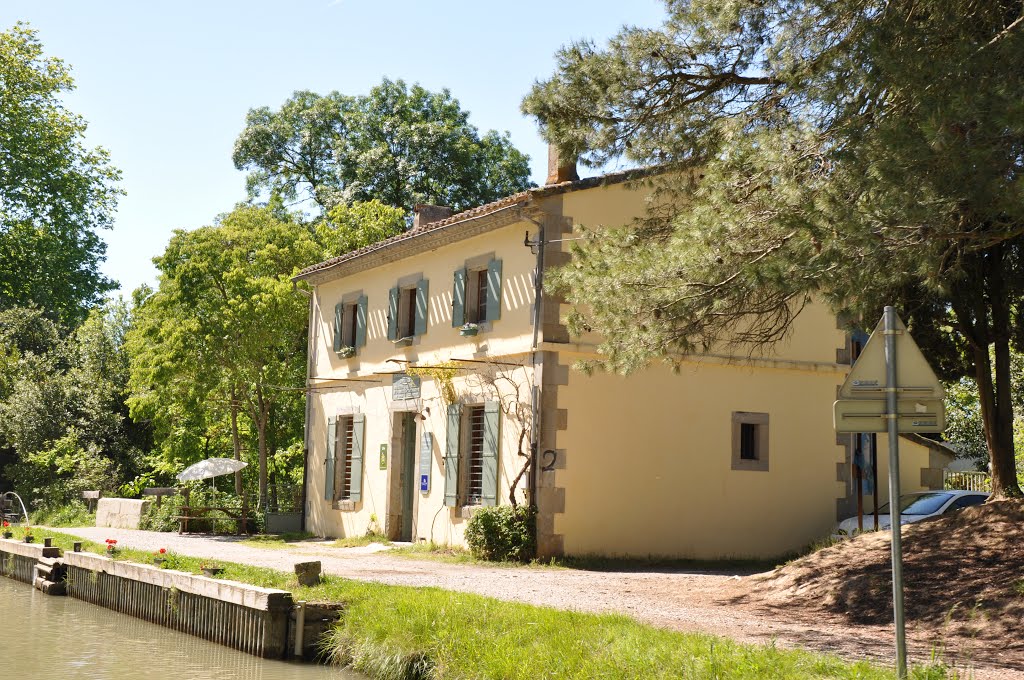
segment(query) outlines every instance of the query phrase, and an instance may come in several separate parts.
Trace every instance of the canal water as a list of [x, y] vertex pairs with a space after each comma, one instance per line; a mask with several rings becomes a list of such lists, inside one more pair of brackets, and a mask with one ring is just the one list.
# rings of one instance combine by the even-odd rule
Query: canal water
[[94, 680], [123, 680], [145, 678], [179, 678], [193, 680], [364, 680], [364, 676], [349, 671], [317, 665], [265, 660], [229, 648], [68, 597], [47, 596], [25, 584], [0, 576], [0, 678], [21, 680], [79, 678]]

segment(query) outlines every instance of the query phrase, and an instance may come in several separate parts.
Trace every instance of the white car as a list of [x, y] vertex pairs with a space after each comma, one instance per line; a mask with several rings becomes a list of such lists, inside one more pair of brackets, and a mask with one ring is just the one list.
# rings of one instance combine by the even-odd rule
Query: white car
[[[933, 491], [905, 494], [900, 497], [901, 525], [916, 522], [931, 517], [954, 512], [963, 508], [983, 503], [990, 497], [987, 492], [950, 490], [948, 491]], [[832, 534], [834, 538], [853, 536], [858, 532], [858, 518], [854, 516], [840, 522]], [[888, 529], [891, 525], [888, 502], [879, 508], [879, 528]], [[865, 510], [863, 517], [863, 529], [869, 531], [874, 529], [874, 514]]]

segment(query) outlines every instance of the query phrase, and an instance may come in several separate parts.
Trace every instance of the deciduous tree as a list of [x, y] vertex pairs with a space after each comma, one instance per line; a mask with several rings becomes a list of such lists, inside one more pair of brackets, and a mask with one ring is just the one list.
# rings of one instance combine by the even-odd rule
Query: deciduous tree
[[323, 212], [341, 203], [376, 200], [409, 213], [417, 202], [447, 205], [458, 211], [528, 188], [529, 182], [528, 158], [513, 147], [508, 137], [492, 130], [481, 135], [449, 91], [431, 92], [419, 86], [386, 79], [364, 96], [349, 96], [334, 92], [324, 96], [308, 91], [298, 91], [276, 111], [264, 106], [249, 111], [245, 128], [236, 142], [233, 158], [237, 168], [250, 171], [248, 184], [251, 195], [278, 194], [290, 200], [311, 199]]
[[89, 310], [115, 285], [98, 271], [106, 248], [98, 232], [111, 226], [118, 195], [119, 172], [110, 165], [107, 152], [100, 148], [89, 148], [84, 144], [85, 120], [65, 108], [60, 97], [74, 88], [69, 68], [59, 59], [45, 56], [35, 31], [21, 23], [0, 34], [0, 309], [36, 304], [53, 320], [72, 327], [84, 320]]
[[[268, 462], [276, 422], [287, 440], [302, 437], [302, 411], [289, 402], [301, 401], [305, 372], [305, 345], [308, 299], [295, 290], [289, 278], [300, 268], [319, 259], [321, 250], [304, 224], [278, 220], [269, 209], [242, 207], [225, 216], [218, 224], [187, 232], [178, 230], [163, 255], [154, 260], [160, 272], [160, 286], [140, 303], [137, 313], [139, 322], [129, 335], [132, 352], [132, 414], [155, 419], [162, 439], [173, 442], [174, 432], [181, 427], [196, 444], [216, 421], [231, 418], [235, 453], [239, 453], [237, 419], [240, 409], [247, 417], [255, 434], [261, 504], [267, 500]], [[179, 459], [184, 452], [171, 450], [166, 453]], [[292, 441], [278, 441], [284, 448]]]

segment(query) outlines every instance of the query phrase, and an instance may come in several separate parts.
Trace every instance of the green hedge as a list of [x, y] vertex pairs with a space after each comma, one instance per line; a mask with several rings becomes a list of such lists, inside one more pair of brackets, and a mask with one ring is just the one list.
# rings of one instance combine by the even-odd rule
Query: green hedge
[[465, 534], [467, 543], [473, 555], [479, 559], [491, 561], [528, 561], [536, 557], [536, 509], [531, 506], [514, 506], [482, 507], [475, 512], [468, 523]]

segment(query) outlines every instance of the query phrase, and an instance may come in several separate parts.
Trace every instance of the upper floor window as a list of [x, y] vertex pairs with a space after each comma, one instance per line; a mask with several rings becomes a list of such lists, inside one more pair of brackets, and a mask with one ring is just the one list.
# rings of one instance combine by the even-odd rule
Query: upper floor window
[[347, 296], [335, 306], [334, 337], [333, 350], [344, 356], [353, 356], [359, 348], [366, 344], [367, 296], [360, 294], [356, 294], [351, 296]]
[[452, 327], [460, 327], [466, 324], [477, 324], [499, 320], [501, 311], [501, 260], [491, 258], [492, 259], [467, 263], [467, 267], [457, 270], [454, 274]]
[[409, 284], [401, 284], [391, 289], [389, 293], [388, 332], [388, 339], [394, 341], [407, 340], [425, 333], [427, 329], [428, 311], [428, 281], [421, 278]]

